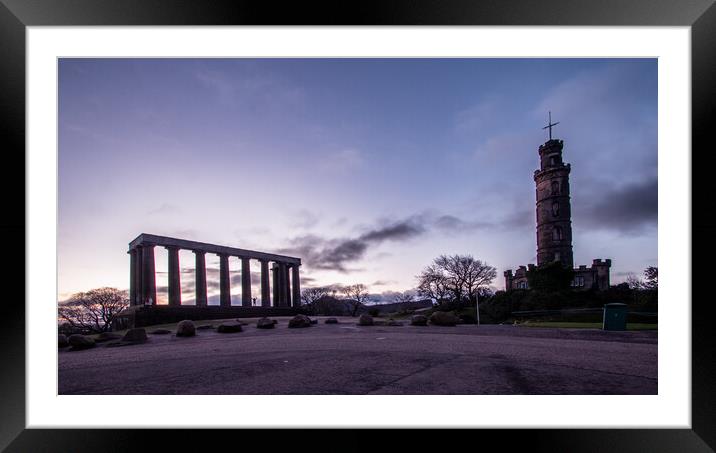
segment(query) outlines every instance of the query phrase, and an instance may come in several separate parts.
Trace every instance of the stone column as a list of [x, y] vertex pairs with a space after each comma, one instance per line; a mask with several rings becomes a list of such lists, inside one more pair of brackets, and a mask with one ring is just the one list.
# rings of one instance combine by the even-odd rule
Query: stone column
[[245, 257], [241, 257], [241, 269], [242, 291], [242, 306], [247, 307], [252, 307], [251, 292], [251, 286], [250, 263], [250, 259]]
[[292, 292], [291, 290], [293, 286], [293, 282], [291, 280], [291, 264], [287, 264], [285, 269], [286, 275], [285, 280], [286, 284], [285, 293], [286, 302], [285, 307], [292, 307]]
[[229, 262], [228, 260], [229, 256], [224, 254], [219, 254], [220, 260], [220, 307], [231, 307], [230, 283]]
[[143, 257], [141, 245], [134, 248], [136, 255], [136, 264], [134, 276], [136, 287], [135, 298], [133, 302], [134, 305], [142, 305], [143, 296], [144, 292], [143, 287]]
[[168, 253], [168, 304], [171, 306], [180, 306], [181, 304], [180, 267], [179, 262], [179, 248], [172, 246], [166, 246]]
[[136, 249], [133, 249], [128, 252], [130, 255], [130, 272], [129, 291], [130, 305], [136, 305], [137, 301], [137, 253]]
[[270, 307], [270, 297], [269, 278], [269, 274], [268, 261], [264, 260], [261, 260], [261, 307]]
[[287, 268], [285, 263], [279, 261], [278, 266], [279, 288], [279, 301], [278, 306], [283, 307], [287, 306], [287, 282]]
[[291, 270], [292, 268], [292, 284], [293, 296], [292, 298], [294, 307], [297, 307], [301, 305], [301, 296], [300, 281], [299, 270], [300, 264], [293, 264]]
[[279, 295], [280, 291], [279, 272], [278, 273], [279, 268], [277, 263], [273, 263], [272, 268], [273, 292], [273, 306], [276, 307], [280, 306], [279, 303], [280, 298]]
[[196, 306], [207, 306], [207, 286], [206, 275], [205, 252], [198, 250], [194, 250], [195, 256], [195, 302]]
[[142, 291], [141, 302], [142, 304], [157, 305], [156, 290], [155, 261], [154, 256], [154, 244], [144, 244], [142, 247]]

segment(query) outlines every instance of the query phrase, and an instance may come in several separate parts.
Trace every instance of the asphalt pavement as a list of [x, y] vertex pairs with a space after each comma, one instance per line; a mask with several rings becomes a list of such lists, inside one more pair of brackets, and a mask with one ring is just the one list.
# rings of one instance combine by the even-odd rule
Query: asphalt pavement
[[196, 337], [184, 338], [168, 335], [150, 335], [147, 343], [112, 348], [102, 344], [92, 349], [80, 351], [59, 350], [58, 394], [424, 394], [657, 394], [657, 331], [611, 332], [587, 329], [560, 329], [486, 325], [462, 325], [451, 327], [385, 326], [356, 326], [356, 318], [340, 318], [340, 324], [326, 325], [319, 316], [319, 323], [309, 328], [288, 329], [288, 318], [280, 318], [275, 329], [257, 329], [253, 320], [239, 333], [220, 334], [213, 330], [199, 330]]

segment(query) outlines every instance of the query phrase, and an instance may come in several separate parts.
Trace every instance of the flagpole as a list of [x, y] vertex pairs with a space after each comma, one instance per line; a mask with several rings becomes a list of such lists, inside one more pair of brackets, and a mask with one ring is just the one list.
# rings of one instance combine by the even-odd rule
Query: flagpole
[[479, 310], [479, 286], [476, 291], [476, 325], [478, 328], [480, 323]]

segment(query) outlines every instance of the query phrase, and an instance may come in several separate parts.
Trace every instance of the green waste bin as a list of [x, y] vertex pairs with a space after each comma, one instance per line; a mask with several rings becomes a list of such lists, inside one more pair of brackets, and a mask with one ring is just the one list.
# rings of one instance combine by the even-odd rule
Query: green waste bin
[[628, 305], [621, 303], [610, 303], [604, 305], [603, 316], [603, 330], [614, 331], [622, 331], [626, 330], [626, 324]]

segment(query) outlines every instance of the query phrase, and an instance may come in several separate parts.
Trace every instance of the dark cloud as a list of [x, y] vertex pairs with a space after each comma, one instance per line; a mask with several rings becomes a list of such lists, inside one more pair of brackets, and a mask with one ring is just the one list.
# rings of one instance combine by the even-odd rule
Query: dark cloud
[[599, 198], [596, 202], [585, 205], [583, 209], [579, 209], [579, 206], [575, 206], [575, 211], [581, 211], [580, 215], [575, 217], [578, 222], [584, 223], [585, 227], [593, 229], [608, 229], [627, 234], [639, 233], [645, 226], [656, 225], [658, 216], [658, 182], [655, 178], [649, 180], [603, 191], [595, 195]]
[[356, 261], [363, 257], [368, 247], [368, 242], [357, 239], [352, 240], [345, 240], [332, 247], [330, 246], [325, 248], [322, 252], [320, 256], [323, 265], [326, 265], [330, 268], [342, 268], [343, 263]]
[[390, 285], [396, 283], [396, 282], [391, 280], [387, 281], [382, 280], [378, 280], [374, 282], [373, 281], [372, 286], [383, 286]]
[[443, 215], [434, 220], [434, 224], [436, 228], [447, 231], [469, 231], [489, 228], [494, 226], [491, 222], [471, 221], [467, 221], [452, 215]]
[[[643, 227], [656, 224], [658, 211], [658, 185], [656, 177], [644, 181], [614, 188], [603, 182], [592, 181], [580, 188], [572, 199], [573, 220], [582, 228], [589, 229], [611, 230], [626, 234], [634, 234], [642, 231]], [[468, 220], [452, 215], [441, 215], [434, 218], [432, 225], [439, 230], [456, 233], [483, 230], [522, 230], [535, 228], [535, 210], [519, 208], [511, 210], [503, 217], [493, 221]]]
[[305, 235], [294, 238], [289, 246], [279, 249], [277, 253], [300, 257], [309, 268], [316, 269], [335, 270], [341, 272], [349, 272], [356, 269], [349, 269], [349, 264], [362, 260], [371, 248], [385, 241], [400, 242], [421, 236], [432, 229], [444, 232], [466, 232], [484, 229], [495, 229], [516, 228], [533, 225], [533, 212], [527, 211], [519, 211], [511, 214], [507, 217], [497, 222], [474, 220], [465, 220], [453, 215], [439, 215], [429, 214], [415, 215], [403, 220], [382, 225], [365, 232], [354, 238], [328, 239], [313, 235]]
[[371, 231], [361, 236], [360, 240], [367, 242], [378, 242], [386, 240], [405, 240], [419, 235], [425, 232], [425, 227], [418, 223], [418, 218], [411, 218], [411, 219]]
[[278, 253], [301, 257], [304, 263], [308, 266], [315, 269], [329, 269], [344, 272], [350, 271], [346, 266], [363, 258], [370, 247], [377, 245], [385, 241], [404, 241], [423, 234], [426, 230], [426, 226], [421, 223], [421, 219], [417, 217], [407, 219], [376, 228], [362, 234], [356, 238], [326, 239], [313, 235], [306, 235], [293, 239], [291, 246], [278, 250]]
[[445, 232], [450, 232], [454, 233], [467, 232], [482, 230], [491, 230], [520, 229], [526, 227], [534, 227], [535, 220], [533, 211], [527, 210], [515, 210], [499, 220], [493, 221], [465, 220], [452, 215], [444, 215], [437, 217], [433, 223], [436, 228]]

